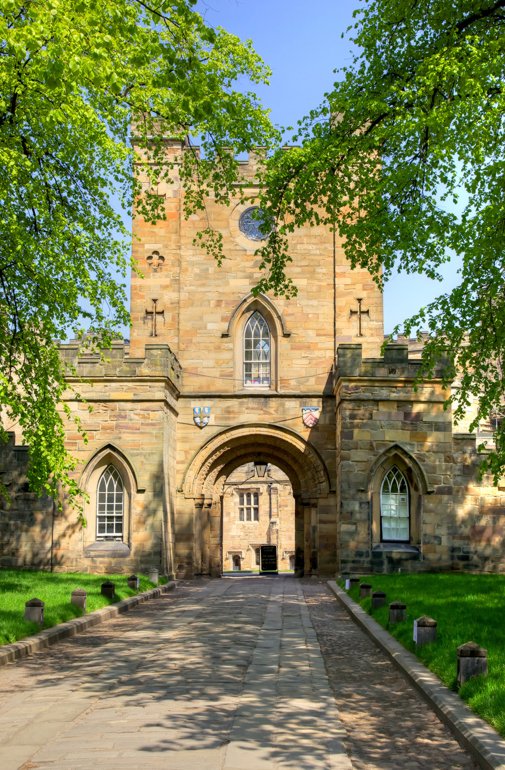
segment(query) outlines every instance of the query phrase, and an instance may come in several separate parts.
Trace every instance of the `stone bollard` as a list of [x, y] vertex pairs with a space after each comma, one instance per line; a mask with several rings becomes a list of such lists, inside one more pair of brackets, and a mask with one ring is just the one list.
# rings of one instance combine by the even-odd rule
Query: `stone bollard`
[[42, 626], [44, 622], [44, 611], [45, 603], [41, 600], [35, 597], [25, 603], [25, 607], [24, 618], [25, 620], [37, 623]]
[[134, 590], [138, 590], [140, 582], [138, 577], [134, 574], [127, 578], [127, 584], [129, 588]]
[[427, 616], [422, 616], [414, 620], [413, 629], [413, 641], [418, 645], [430, 644], [436, 640], [437, 630], [437, 621]]
[[392, 602], [389, 606], [389, 623], [393, 624], [404, 621], [406, 618], [406, 604], [399, 602]]
[[372, 587], [372, 585], [368, 583], [361, 583], [360, 586], [360, 598], [362, 598], [367, 597], [371, 595]]
[[107, 581], [101, 584], [101, 594], [109, 599], [113, 599], [115, 594], [115, 584], [111, 581]]
[[488, 670], [487, 663], [487, 650], [475, 643], [471, 641], [462, 645], [457, 648], [457, 682], [459, 687], [469, 679], [478, 675], [486, 675]]
[[381, 591], [372, 592], [371, 599], [371, 605], [372, 609], [376, 609], [384, 606], [386, 599], [386, 593]]
[[150, 581], [156, 585], [158, 585], [159, 579], [159, 572], [157, 568], [150, 568], [147, 573], [147, 576]]
[[350, 578], [350, 587], [351, 589], [358, 586], [360, 579], [358, 578]]
[[75, 589], [71, 595], [71, 603], [80, 608], [85, 612], [86, 610], [87, 592], [83, 589]]

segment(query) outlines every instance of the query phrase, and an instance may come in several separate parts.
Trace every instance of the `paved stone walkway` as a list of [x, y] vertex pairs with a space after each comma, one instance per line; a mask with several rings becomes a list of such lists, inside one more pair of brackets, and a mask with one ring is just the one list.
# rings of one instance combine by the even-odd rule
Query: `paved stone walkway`
[[[339, 609], [323, 584], [289, 578], [236, 578], [183, 584], [173, 592], [46, 651], [0, 669], [0, 770], [152, 770], [349, 770], [399, 768], [474, 768], [472, 762], [385, 659]], [[330, 682], [320, 650], [316, 630], [325, 652]]]

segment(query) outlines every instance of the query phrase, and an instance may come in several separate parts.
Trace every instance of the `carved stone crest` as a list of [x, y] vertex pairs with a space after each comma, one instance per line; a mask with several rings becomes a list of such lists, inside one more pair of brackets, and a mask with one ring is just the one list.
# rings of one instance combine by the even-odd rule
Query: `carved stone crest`
[[312, 406], [308, 406], [306, 407], [302, 407], [302, 420], [305, 426], [309, 428], [313, 427], [318, 423], [320, 415], [320, 407]]
[[211, 411], [211, 407], [207, 406], [202, 407], [198, 406], [193, 408], [193, 418], [194, 422], [199, 428], [203, 428], [209, 423]]

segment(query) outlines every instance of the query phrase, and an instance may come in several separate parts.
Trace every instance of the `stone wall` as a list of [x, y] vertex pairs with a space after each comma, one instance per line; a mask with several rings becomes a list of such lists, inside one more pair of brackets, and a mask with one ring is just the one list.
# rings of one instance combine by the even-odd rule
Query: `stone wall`
[[[396, 344], [386, 347], [384, 359], [362, 359], [360, 345], [339, 346], [335, 379], [337, 418], [337, 481], [340, 567], [344, 571], [448, 569], [454, 568], [501, 569], [503, 528], [505, 522], [504, 491], [492, 486], [489, 479], [478, 480], [478, 458], [474, 436], [453, 436], [452, 411], [443, 407], [448, 394], [442, 384], [440, 370], [431, 381], [418, 382], [420, 361], [409, 359], [407, 345]], [[398, 466], [408, 481], [410, 504], [410, 542], [403, 545], [382, 541], [380, 523], [380, 487], [385, 474], [394, 465]]]
[[[52, 501], [38, 501], [26, 491], [22, 467], [27, 457], [26, 451], [12, 446], [2, 454], [4, 483], [13, 491], [11, 508], [5, 511], [0, 524], [3, 564], [27, 565], [31, 567], [52, 565], [55, 570], [94, 572], [141, 572], [154, 565], [169, 574], [173, 573], [176, 427], [178, 388], [181, 368], [167, 345], [147, 345], [144, 359], [132, 359], [123, 343], [115, 343], [103, 360], [97, 356], [81, 355], [77, 343], [62, 346], [62, 357], [75, 370], [64, 398], [72, 413], [79, 418], [85, 438], [71, 421], [67, 423], [67, 448], [77, 461], [75, 478], [89, 497], [82, 501], [86, 527], [79, 523], [78, 511], [65, 505], [61, 512], [53, 511]], [[114, 539], [98, 537], [96, 527], [96, 490], [101, 474], [111, 464], [120, 472], [125, 494], [123, 538]]]
[[479, 465], [482, 455], [476, 451], [480, 442], [479, 438], [471, 434], [455, 434], [453, 440], [454, 474], [454, 518], [450, 531], [452, 569], [461, 569], [505, 572], [505, 480], [500, 481], [496, 487], [490, 475], [479, 478]]
[[[232, 393], [242, 390], [240, 338], [248, 301], [255, 303], [250, 292], [262, 275], [259, 266], [262, 259], [254, 253], [262, 243], [248, 238], [239, 229], [240, 215], [255, 202], [258, 188], [254, 180], [257, 159], [255, 155], [241, 164], [247, 202], [241, 204], [238, 193], [226, 206], [210, 197], [205, 201], [205, 210], [185, 220], [183, 214], [183, 195], [176, 162], [172, 175], [174, 183], [159, 185], [158, 194], [164, 196], [166, 219], [152, 226], [137, 215], [134, 220], [133, 255], [144, 277], [132, 276], [131, 301], [133, 321], [131, 343], [133, 355], [143, 355], [143, 345], [152, 341], [152, 316], [146, 316], [154, 298], [158, 299], [158, 340], [168, 344], [178, 357], [184, 372], [184, 391], [205, 394], [209, 389], [221, 393]], [[264, 306], [275, 337], [276, 389], [283, 392], [323, 392], [327, 386], [336, 343], [358, 342], [358, 320], [351, 312], [357, 310], [357, 298], [363, 298], [363, 342], [366, 355], [378, 355], [383, 338], [382, 296], [367, 271], [359, 269], [353, 271], [345, 257], [341, 238], [324, 227], [310, 227], [289, 236], [289, 252], [293, 261], [286, 267], [299, 292], [293, 299], [270, 296]], [[222, 235], [225, 260], [222, 267], [194, 241], [197, 233], [210, 225]], [[183, 150], [173, 142], [168, 142], [167, 153], [174, 162]]]
[[55, 507], [51, 498], [38, 499], [29, 489], [26, 476], [28, 461], [28, 453], [25, 447], [15, 444], [15, 435], [11, 433], [7, 444], [1, 447], [0, 456], [0, 482], [9, 496], [8, 500], [0, 498], [0, 567], [21, 567], [47, 569], [58, 566], [57, 558], [53, 548], [53, 535], [55, 516]]
[[[175, 483], [174, 461], [175, 457], [178, 387], [180, 383], [180, 366], [167, 344], [146, 345], [144, 358], [132, 358], [123, 344], [116, 343], [103, 361], [97, 357], [80, 356], [76, 345], [64, 346], [62, 352], [65, 359], [76, 367], [77, 381], [69, 377], [69, 386], [75, 384], [83, 400], [76, 399], [70, 389], [66, 394], [66, 400], [73, 414], [77, 414], [88, 437], [85, 444], [78, 434], [69, 434], [69, 449], [78, 461], [77, 480], [90, 497], [83, 507], [87, 526], [70, 538], [66, 535], [64, 520], [56, 532], [58, 548], [66, 568], [97, 572], [114, 571], [129, 572], [155, 566], [169, 573], [173, 573], [173, 527]], [[125, 530], [122, 544], [98, 540], [96, 532], [96, 486], [102, 471], [110, 463], [119, 469], [125, 485]]]

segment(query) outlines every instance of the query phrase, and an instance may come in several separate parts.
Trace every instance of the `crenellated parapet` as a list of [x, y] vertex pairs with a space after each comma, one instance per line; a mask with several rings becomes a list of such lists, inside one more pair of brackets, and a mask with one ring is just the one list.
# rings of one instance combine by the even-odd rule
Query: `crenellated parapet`
[[145, 344], [145, 356], [140, 358], [130, 357], [128, 345], [121, 341], [113, 342], [111, 348], [101, 354], [85, 352], [80, 343], [73, 341], [60, 346], [60, 352], [63, 359], [69, 368], [71, 377], [75, 376], [82, 379], [105, 378], [114, 378], [163, 377], [168, 378], [176, 389], [180, 389], [182, 374], [181, 367], [177, 358], [166, 343]]
[[[409, 345], [403, 342], [386, 344], [383, 357], [377, 358], [363, 358], [361, 344], [342, 344], [338, 346], [334, 372], [334, 385], [342, 378], [370, 378], [380, 380], [385, 379], [393, 381], [395, 379], [420, 380], [422, 361], [417, 357], [411, 358]], [[441, 380], [447, 363], [444, 359], [437, 366], [430, 381]]]
[[[196, 145], [190, 145], [178, 139], [153, 137], [152, 142], [148, 141], [147, 147], [143, 146], [138, 136], [133, 135], [132, 139], [139, 163], [148, 166], [153, 163], [153, 145], [157, 144], [157, 152], [171, 168], [172, 181], [179, 183], [179, 169], [183, 162], [184, 154], [191, 153], [192, 159], [200, 160], [201, 155], [201, 148]], [[266, 149], [262, 147], [255, 147], [246, 154], [242, 154], [236, 158], [238, 168], [239, 180], [238, 184], [248, 184], [253, 186], [257, 185], [259, 172], [264, 163], [266, 155]], [[232, 149], [220, 151], [232, 155]], [[282, 148], [287, 151], [290, 147]], [[164, 192], [166, 186], [162, 184]]]

